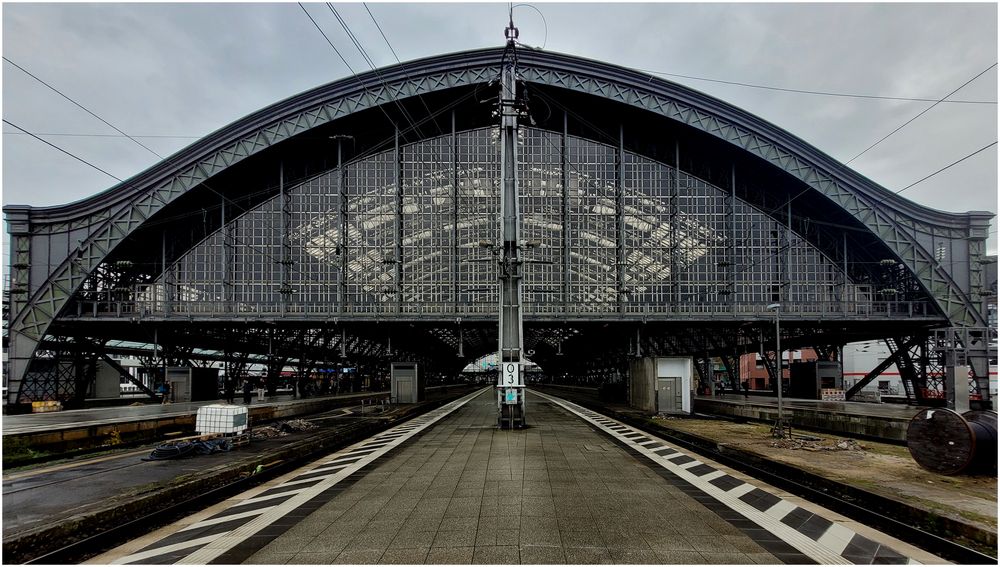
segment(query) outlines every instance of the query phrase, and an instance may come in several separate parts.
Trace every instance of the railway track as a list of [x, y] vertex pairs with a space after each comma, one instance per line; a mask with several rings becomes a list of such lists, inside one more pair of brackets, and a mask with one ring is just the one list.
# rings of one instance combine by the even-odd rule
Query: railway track
[[[314, 460], [316, 455], [312, 454], [293, 459], [283, 460], [259, 472], [222, 485], [210, 490], [194, 494], [174, 504], [150, 512], [132, 520], [115, 525], [91, 536], [79, 540], [24, 561], [25, 564], [56, 564], [79, 563], [85, 560], [137, 536], [157, 528], [266, 482]], [[360, 421], [338, 429], [336, 434], [343, 438], [343, 447], [356, 441], [356, 435], [352, 436], [353, 431], [366, 429]]]
[[[135, 456], [149, 454], [157, 444], [167, 441], [176, 441], [200, 438], [196, 435], [181, 437], [164, 437], [140, 449], [123, 453], [116, 453], [93, 458], [86, 458], [56, 465], [19, 472], [3, 476], [4, 484], [12, 482], [65, 472], [87, 467], [92, 467], [111, 460], [124, 459]], [[51, 486], [97, 475], [114, 472], [142, 465], [142, 460], [117, 466], [103, 468], [69, 477], [60, 478], [35, 484], [29, 484], [21, 487], [3, 490], [2, 496], [14, 494], [47, 486]], [[367, 417], [362, 413], [357, 412], [363, 406], [352, 406], [337, 408], [298, 418], [310, 422], [322, 422], [349, 417]], [[58, 458], [58, 454], [52, 458]]]
[[[370, 410], [367, 404], [362, 415], [360, 407], [336, 408], [297, 418], [323, 423], [324, 427], [296, 442], [303, 445], [286, 452], [276, 459], [270, 455], [261, 457], [262, 469], [256, 470], [252, 467], [238, 478], [185, 494], [181, 493], [170, 496], [166, 505], [150, 505], [150, 511], [131, 515], [114, 513], [105, 521], [100, 510], [90, 526], [76, 520], [70, 523], [82, 526], [66, 533], [50, 533], [14, 534], [4, 538], [4, 562], [32, 564], [56, 564], [79, 563], [121, 543], [258, 485], [329, 453], [397, 424], [399, 419], [411, 419], [464, 393], [456, 390], [412, 410], [406, 409], [395, 418], [390, 414]], [[95, 463], [95, 458], [77, 463], [66, 463], [43, 469], [13, 473], [22, 479], [57, 470], [66, 470]], [[148, 453], [151, 448], [122, 455], [99, 457], [100, 461]], [[100, 472], [124, 469], [143, 463], [134, 463], [128, 466], [112, 467]], [[79, 531], [89, 534], [76, 540], [71, 537]], [[70, 541], [55, 549], [51, 543]], [[64, 481], [55, 480], [45, 484], [53, 485]], [[38, 484], [17, 491], [44, 486]], [[331, 428], [331, 420], [340, 420]], [[29, 548], [36, 545], [41, 548], [33, 550]]]

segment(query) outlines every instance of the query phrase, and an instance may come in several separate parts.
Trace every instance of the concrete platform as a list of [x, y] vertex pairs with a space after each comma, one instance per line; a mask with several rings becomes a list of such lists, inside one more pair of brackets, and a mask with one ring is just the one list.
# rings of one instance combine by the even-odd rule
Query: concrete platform
[[[860, 402], [819, 401], [796, 398], [784, 398], [783, 403], [784, 417], [793, 427], [892, 442], [899, 444], [905, 443], [906, 429], [911, 418], [924, 408], [899, 404], [879, 404]], [[692, 396], [694, 413], [722, 416], [772, 423], [777, 419], [777, 399], [771, 396], [728, 394], [712, 396]], [[540, 388], [557, 393], [566, 392], [568, 396], [603, 404], [609, 404], [600, 397], [597, 387], [544, 384]]]
[[[152, 421], [161, 419], [195, 415], [199, 407], [211, 404], [226, 403], [220, 399], [200, 402], [188, 402], [161, 404], [147, 403], [136, 405], [72, 410], [45, 413], [2, 416], [2, 433], [4, 437], [12, 435], [50, 431], [98, 425], [120, 424], [136, 421]], [[331, 400], [351, 400], [386, 396], [390, 393], [386, 391], [316, 397], [297, 399], [287, 394], [270, 397], [262, 401], [257, 401], [255, 393], [254, 400], [246, 406], [253, 408], [268, 407], [279, 408]], [[245, 405], [239, 402], [234, 405]]]
[[[897, 404], [879, 404], [855, 402], [821, 401], [790, 398], [782, 401], [784, 418], [791, 423], [793, 428], [803, 428], [874, 439], [905, 442], [907, 428], [910, 421], [922, 408]], [[720, 396], [694, 396], [693, 401], [694, 412], [772, 422], [777, 419], [777, 399], [772, 397], [724, 394]]]
[[945, 561], [746, 478], [724, 467], [692, 456], [661, 440], [558, 398], [528, 393], [528, 430], [497, 431], [494, 398], [484, 390], [446, 405], [271, 482], [91, 560], [95, 563], [171, 564], [188, 563], [316, 564], [321, 563], [480, 563], [505, 564], [612, 563], [732, 564], [737, 563], [893, 563]]
[[[2, 423], [5, 468], [32, 462], [31, 455], [35, 452], [55, 455], [72, 454], [100, 449], [123, 443], [132, 445], [160, 440], [167, 434], [193, 434], [198, 408], [210, 404], [225, 403], [218, 400], [211, 401], [93, 408], [46, 413], [3, 416]], [[254, 424], [312, 414], [359, 403], [363, 400], [387, 399], [389, 392], [364, 392], [359, 393], [298, 399], [286, 394], [248, 403], [250, 421]]]

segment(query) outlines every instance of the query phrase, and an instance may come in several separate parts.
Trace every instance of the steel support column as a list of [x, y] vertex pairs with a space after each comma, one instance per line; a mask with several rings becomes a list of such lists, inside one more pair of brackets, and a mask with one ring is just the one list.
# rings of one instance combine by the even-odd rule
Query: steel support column
[[845, 231], [842, 240], [842, 263], [843, 276], [841, 303], [841, 310], [844, 314], [847, 312], [849, 301], [849, 289], [850, 291], [848, 272], [848, 252], [847, 235]]
[[172, 311], [173, 297], [175, 286], [175, 272], [173, 268], [169, 266], [167, 254], [167, 240], [166, 231], [161, 232], [161, 265], [165, 275], [163, 287], [163, 312], [165, 317], [170, 317]]
[[346, 312], [347, 302], [348, 248], [348, 200], [346, 186], [346, 174], [343, 162], [342, 145], [343, 136], [337, 136], [337, 178], [338, 182], [340, 238], [339, 247], [340, 273], [339, 290], [338, 297], [339, 311], [342, 315]]
[[616, 295], [619, 313], [625, 313], [625, 297], [628, 292], [625, 286], [625, 273], [626, 267], [625, 263], [624, 206], [625, 164], [624, 141], [624, 125], [619, 124], [619, 138], [615, 158], [615, 171], [616, 175], [615, 192], [615, 223], [616, 229], [615, 234], [616, 256], [616, 285], [617, 291]]
[[675, 156], [673, 178], [669, 200], [670, 259], [671, 301], [674, 310], [676, 311], [680, 302], [680, 283], [678, 271], [679, 263], [679, 247], [677, 225], [679, 214], [680, 176], [680, 148], [678, 140], [675, 144]]
[[730, 383], [730, 387], [735, 391], [739, 390], [741, 382], [740, 378], [739, 365], [740, 358], [739, 353], [734, 352], [731, 355], [721, 354], [720, 357], [724, 365]]
[[561, 212], [562, 237], [563, 281], [562, 295], [563, 299], [563, 311], [566, 312], [570, 301], [570, 279], [571, 275], [570, 266], [570, 247], [571, 243], [569, 219], [569, 174], [568, 151], [568, 112], [564, 110], [563, 115], [563, 126], [561, 140], [561, 177], [562, 189]]
[[232, 232], [233, 228], [227, 221], [226, 213], [227, 205], [227, 200], [224, 196], [220, 196], [221, 200], [221, 205], [220, 209], [221, 213], [222, 245], [222, 281], [224, 304], [224, 308], [225, 312], [232, 312], [233, 308], [233, 264], [235, 251]]
[[451, 113], [451, 140], [452, 162], [452, 204], [453, 208], [452, 223], [452, 256], [451, 269], [453, 281], [453, 299], [455, 313], [459, 311], [458, 305], [460, 300], [460, 254], [458, 225], [459, 225], [460, 202], [459, 179], [457, 130], [455, 109]]
[[34, 336], [21, 332], [20, 328], [14, 324], [22, 311], [26, 309], [31, 292], [31, 226], [28, 207], [10, 207], [5, 210], [10, 242], [10, 253], [11, 263], [9, 271], [10, 277], [9, 287], [8, 350], [7, 370], [8, 382], [7, 403], [18, 403], [26, 393], [23, 389], [24, 382], [35, 351], [43, 336]]
[[397, 127], [394, 138], [394, 168], [395, 202], [394, 237], [394, 254], [393, 258], [394, 268], [394, 287], [396, 311], [402, 312], [402, 250], [403, 228], [403, 162], [400, 143], [400, 134]]
[[730, 191], [727, 195], [726, 209], [728, 234], [727, 235], [727, 252], [726, 256], [728, 283], [724, 294], [728, 296], [731, 311], [735, 314], [736, 304], [736, 240], [737, 236], [736, 225], [736, 170], [735, 165], [732, 165], [731, 174], [731, 186]]
[[792, 238], [793, 234], [792, 229], [792, 204], [790, 199], [787, 203], [787, 222], [784, 233], [783, 241], [783, 245], [785, 249], [785, 263], [783, 273], [783, 280], [782, 285], [784, 289], [782, 296], [782, 301], [789, 302], [791, 298], [792, 284]]
[[284, 315], [288, 310], [288, 304], [291, 298], [292, 291], [291, 280], [292, 252], [289, 233], [292, 222], [292, 199], [290, 193], [286, 190], [284, 182], [284, 169], [282, 161], [279, 165], [279, 197], [281, 206], [280, 239], [280, 256], [279, 261], [281, 273], [281, 284], [279, 290], [281, 301], [280, 311]]

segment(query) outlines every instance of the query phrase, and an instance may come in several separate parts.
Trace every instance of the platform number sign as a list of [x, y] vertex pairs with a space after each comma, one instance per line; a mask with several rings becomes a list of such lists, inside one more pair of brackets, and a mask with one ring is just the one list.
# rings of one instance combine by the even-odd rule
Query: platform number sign
[[519, 364], [515, 362], [502, 362], [501, 385], [506, 386], [519, 385]]

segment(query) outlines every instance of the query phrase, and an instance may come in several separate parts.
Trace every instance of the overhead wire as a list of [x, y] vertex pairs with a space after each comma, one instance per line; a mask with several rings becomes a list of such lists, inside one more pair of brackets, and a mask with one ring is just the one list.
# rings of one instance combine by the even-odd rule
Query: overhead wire
[[[403, 71], [404, 75], [408, 81], [412, 81], [406, 66], [400, 59], [378, 21], [366, 3], [361, 2], [372, 20], [396, 61], [400, 66]], [[416, 97], [428, 114], [433, 114], [431, 110], [421, 94], [417, 92]], [[435, 118], [433, 122], [435, 131], [442, 131]]]
[[317, 30], [335, 52], [351, 73], [355, 76], [357, 75], [350, 64], [329, 38], [309, 12], [306, 9], [301, 2], [297, 2], [298, 6], [302, 9], [303, 12], [313, 24]]
[[860, 157], [900, 130], [914, 121], [963, 88], [974, 81], [987, 72], [997, 66], [997, 62], [994, 63], [965, 82], [963, 84], [929, 106], [890, 132], [844, 163], [845, 166]]
[[[388, 91], [389, 86], [378, 69], [374, 61], [368, 54], [349, 26], [336, 9], [331, 3], [327, 2], [326, 5], [341, 25], [348, 37], [352, 42], [383, 87]], [[424, 138], [423, 134], [417, 126], [415, 126], [413, 118], [401, 103], [397, 97], [392, 96], [392, 100], [396, 107], [400, 112], [410, 127], [416, 132], [419, 137]]]
[[[789, 88], [710, 78], [638, 68], [636, 70], [651, 74], [673, 77], [737, 86], [790, 93], [847, 98], [916, 102], [935, 102], [939, 100], [934, 98], [890, 96], [882, 95], [873, 95]], [[998, 101], [974, 100], [947, 100], [943, 103], [960, 104], [976, 104], [997, 105]]]
[[120, 178], [114, 175], [86, 160], [36, 135], [3, 118], [2, 122], [40, 141], [66, 155], [120, 182], [122, 181]]
[[109, 122], [99, 116], [45, 81], [14, 62], [6, 56], [2, 56], [2, 59], [59, 95], [63, 98], [122, 135], [130, 139], [144, 149], [163, 160], [163, 158], [158, 153], [151, 149]]
[[[351, 73], [354, 78], [358, 78], [358, 74], [339, 50], [330, 39], [310, 13], [309, 13], [301, 2], [297, 2], [298, 5], [313, 24], [314, 26], [342, 61]], [[384, 105], [379, 104], [378, 107], [382, 112], [390, 123], [398, 130], [399, 126], [384, 107]], [[371, 93], [367, 87], [361, 86], [365, 93], [374, 100]]]
[[362, 2], [362, 3], [373, 22], [380, 33], [383, 39], [389, 48], [395, 59], [397, 63], [401, 63], [400, 59], [398, 55], [395, 51], [388, 39], [385, 33], [381, 27], [379, 23], [371, 11], [366, 2]]
[[[347, 35], [384, 88], [389, 92], [390, 87], [375, 63], [345, 20], [331, 3], [327, 2], [327, 6], [341, 25]], [[412, 116], [397, 98], [393, 96], [393, 102], [408, 123], [421, 139], [426, 138]], [[430, 152], [436, 164], [444, 166], [449, 163], [445, 161], [435, 145], [431, 145]], [[381, 28], [369, 9], [365, 6], [366, 10], [395, 56], [395, 52]], [[420, 101], [430, 116], [434, 116], [424, 100], [418, 95]], [[409, 81], [409, 77], [404, 65], [403, 72]], [[441, 131], [435, 119], [434, 124], [437, 131]], [[402, 187], [398, 187], [398, 191], [402, 192]]]
[[999, 142], [995, 141], [959, 159], [918, 180], [895, 192], [897, 195], [926, 180], [976, 155], [997, 144]]
[[[387, 93], [391, 91], [387, 82], [368, 53], [345, 20], [330, 2], [326, 2], [327, 7], [333, 14], [374, 74]], [[392, 100], [404, 119], [420, 139], [426, 138], [423, 133], [410, 114], [397, 97], [393, 96]], [[439, 167], [447, 165], [435, 144], [430, 144], [430, 152], [435, 162]], [[397, 194], [401, 196], [403, 192], [402, 178], [396, 188]], [[383, 32], [383, 38], [389, 43]], [[438, 128], [435, 119], [435, 128]], [[402, 261], [400, 257], [396, 261]]]
[[[40, 136], [61, 137], [83, 137], [106, 138], [146, 138], [169, 139], [192, 139], [196, 140], [202, 138], [198, 136], [162, 135], [133, 135], [111, 134], [83, 133], [51, 132], [39, 132], [35, 134]], [[18, 132], [4, 131], [3, 135], [24, 135], [24, 132]]]

